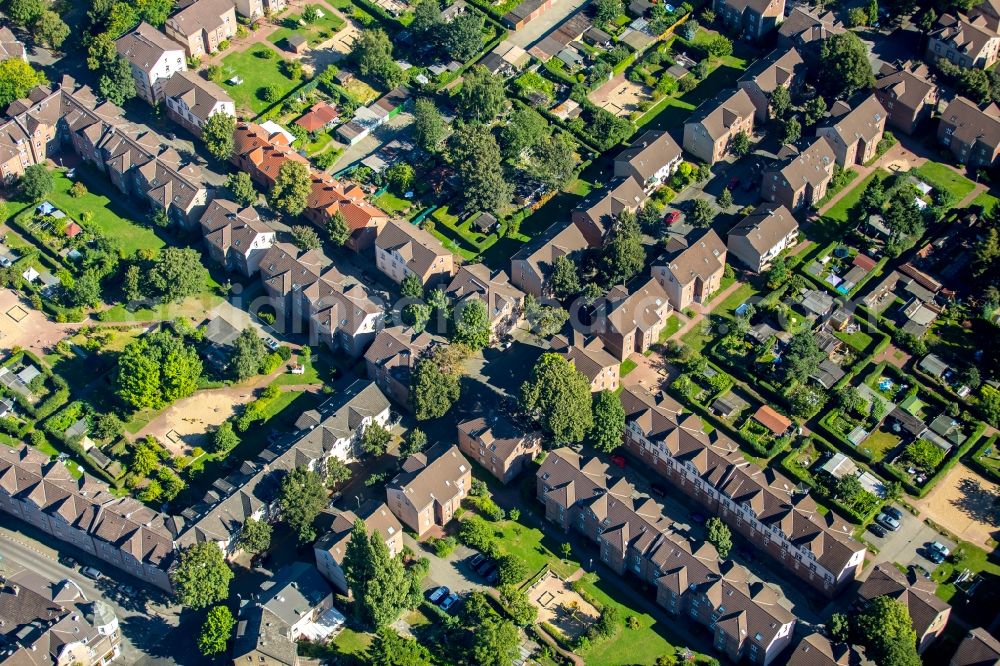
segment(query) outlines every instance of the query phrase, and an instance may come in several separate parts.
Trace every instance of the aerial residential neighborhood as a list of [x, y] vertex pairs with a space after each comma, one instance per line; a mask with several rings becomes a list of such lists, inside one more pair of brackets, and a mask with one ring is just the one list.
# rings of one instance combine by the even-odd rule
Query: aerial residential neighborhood
[[1000, 1], [986, 0], [325, 0], [0, 0], [0, 665], [131, 665], [702, 666], [1000, 666]]

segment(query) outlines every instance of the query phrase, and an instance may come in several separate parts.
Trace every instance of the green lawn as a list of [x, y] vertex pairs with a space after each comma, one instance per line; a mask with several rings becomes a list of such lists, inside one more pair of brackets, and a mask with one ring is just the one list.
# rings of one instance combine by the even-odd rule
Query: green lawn
[[864, 352], [872, 342], [873, 338], [868, 334], [860, 330], [852, 333], [842, 332], [839, 331], [834, 333], [835, 337], [841, 340], [854, 349], [859, 352]]
[[683, 325], [679, 317], [675, 314], [671, 314], [667, 319], [664, 329], [661, 332], [658, 339], [659, 344], [665, 344], [670, 338], [672, 336], [680, 330]]
[[149, 228], [119, 215], [112, 210], [112, 201], [121, 202], [125, 197], [106, 181], [102, 181], [97, 177], [91, 177], [86, 168], [81, 168], [76, 171], [88, 189], [88, 193], [76, 198], [68, 194], [73, 182], [65, 174], [65, 170], [57, 169], [54, 173], [55, 187], [45, 198], [79, 223], [83, 212], [88, 211], [93, 215], [91, 221], [82, 224], [98, 229], [102, 234], [119, 242], [127, 253], [131, 254], [140, 249], [158, 250], [166, 244]]
[[859, 449], [867, 455], [874, 461], [881, 461], [886, 458], [888, 453], [900, 443], [900, 439], [896, 434], [880, 429], [870, 434], [860, 445]]
[[333, 140], [332, 132], [328, 131], [323, 131], [318, 134], [314, 140], [307, 143], [303, 146], [303, 150], [310, 156], [314, 156], [325, 150]]
[[637, 367], [636, 362], [630, 359], [627, 359], [621, 363], [620, 368], [620, 377], [624, 378], [626, 376]]
[[[674, 646], [660, 634], [668, 629], [658, 624], [652, 616], [639, 612], [617, 601], [619, 581], [598, 579], [592, 574], [586, 574], [582, 580], [583, 589], [605, 607], [617, 606], [623, 621], [621, 629], [612, 639], [600, 642], [580, 652], [588, 666], [617, 666], [621, 664], [640, 664], [652, 666], [661, 657], [674, 655], [676, 651]], [[624, 620], [634, 616], [639, 623], [638, 629], [630, 629], [624, 624]]]
[[549, 548], [557, 546], [542, 531], [510, 520], [504, 520], [496, 524], [500, 554], [512, 554], [518, 556], [525, 561], [532, 577], [547, 566], [561, 577], [569, 576], [579, 568], [579, 563], [572, 560], [564, 560]]
[[373, 200], [373, 204], [382, 210], [392, 215], [404, 216], [410, 209], [413, 205], [411, 201], [398, 196], [388, 190]]
[[981, 206], [986, 213], [990, 213], [999, 201], [1000, 203], [1000, 198], [999, 198], [988, 192], [983, 192], [976, 197], [971, 203], [971, 206]]
[[[229, 93], [238, 107], [251, 110], [259, 114], [274, 103], [261, 100], [260, 91], [265, 87], [274, 86], [278, 93], [278, 99], [282, 99], [294, 89], [300, 85], [302, 81], [293, 81], [282, 73], [280, 63], [284, 59], [277, 54], [271, 59], [260, 58], [257, 53], [270, 48], [259, 44], [246, 50], [228, 55], [222, 61], [223, 73], [221, 87]], [[241, 77], [242, 83], [232, 86], [226, 81], [235, 76]]]
[[754, 295], [756, 291], [751, 283], [744, 283], [729, 295], [713, 309], [713, 313], [721, 315], [728, 318], [732, 318], [736, 309]]
[[944, 164], [933, 162], [928, 162], [911, 172], [936, 189], [950, 191], [955, 197], [956, 204], [973, 191], [975, 184], [969, 179]]
[[890, 175], [889, 172], [883, 169], [879, 169], [858, 183], [850, 190], [834, 205], [822, 215], [823, 219], [842, 223], [848, 221], [850, 209], [858, 203], [865, 188], [873, 177], [877, 177], [883, 180]]
[[702, 352], [713, 338], [712, 334], [706, 330], [709, 324], [709, 320], [703, 320], [682, 336], [681, 341], [684, 346], [688, 347], [697, 352]]
[[[933, 580], [939, 584], [935, 594], [940, 598], [953, 604], [956, 612], [968, 621], [978, 621], [985, 617], [992, 617], [996, 615], [995, 601], [1000, 590], [1000, 565], [990, 559], [989, 553], [971, 543], [962, 542], [954, 551], [948, 561], [941, 564], [931, 575]], [[983, 574], [983, 582], [967, 603], [956, 603], [951, 600], [955, 597], [964, 597], [964, 594], [957, 589], [953, 581], [954, 577], [965, 569], [977, 573]]]
[[284, 49], [287, 45], [283, 42], [294, 34], [299, 34], [306, 38], [310, 46], [314, 46], [330, 38], [345, 26], [345, 21], [336, 15], [327, 5], [320, 3], [315, 4], [325, 15], [310, 24], [304, 25], [299, 23], [301, 14], [292, 14], [282, 19], [281, 23], [282, 27], [278, 29], [268, 36], [268, 41]]
[[334, 639], [332, 644], [338, 654], [347, 657], [348, 661], [345, 663], [366, 663], [366, 653], [373, 640], [373, 635], [365, 632], [360, 632], [350, 628], [346, 627]]

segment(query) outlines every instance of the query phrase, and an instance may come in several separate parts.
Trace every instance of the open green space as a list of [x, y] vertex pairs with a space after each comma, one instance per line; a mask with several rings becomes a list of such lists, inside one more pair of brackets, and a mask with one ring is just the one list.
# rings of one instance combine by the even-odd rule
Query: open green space
[[858, 352], [864, 352], [873, 341], [872, 336], [862, 331], [858, 330], [850, 333], [841, 331], [834, 332], [834, 336], [839, 339]]
[[408, 213], [413, 205], [411, 201], [401, 197], [387, 190], [373, 200], [373, 204], [382, 210], [392, 215], [403, 216]]
[[[933, 580], [938, 583], [936, 595], [945, 601], [952, 603], [955, 612], [967, 620], [978, 622], [985, 617], [994, 617], [996, 613], [995, 602], [1000, 590], [1000, 565], [995, 562], [986, 551], [970, 543], [963, 542], [954, 549], [951, 557], [937, 567], [931, 575]], [[956, 576], [965, 570], [981, 576], [982, 580], [972, 596], [967, 598], [955, 583]], [[957, 603], [961, 597], [963, 603]]]
[[881, 428], [873, 432], [857, 447], [864, 452], [872, 461], [882, 461], [886, 459], [890, 451], [899, 445], [900, 441], [900, 437]]
[[988, 214], [988, 213], [992, 212], [997, 203], [1000, 202], [1000, 198], [999, 198], [988, 192], [983, 192], [973, 199], [970, 205], [974, 207], [978, 206], [982, 207], [983, 211]]
[[[229, 54], [222, 61], [223, 70], [221, 87], [229, 93], [238, 107], [251, 110], [259, 114], [273, 104], [262, 99], [260, 91], [267, 87], [273, 86], [277, 93], [277, 99], [281, 99], [302, 83], [289, 78], [282, 72], [281, 65], [283, 58], [278, 54], [268, 60], [256, 54], [266, 50], [273, 50], [268, 46], [257, 44], [243, 51]], [[233, 86], [227, 82], [234, 77], [239, 77], [242, 82]]]
[[636, 362], [630, 359], [625, 359], [620, 366], [620, 377], [624, 377], [623, 378], [633, 371], [637, 366]]
[[659, 336], [658, 340], [659, 344], [664, 344], [675, 334], [682, 328], [683, 324], [680, 318], [675, 314], [671, 314], [667, 319], [664, 327]]
[[975, 184], [969, 179], [944, 164], [933, 162], [928, 162], [910, 172], [937, 190], [948, 191], [954, 195], [956, 204], [973, 191]]
[[564, 560], [552, 550], [557, 544], [539, 529], [510, 520], [505, 520], [493, 524], [496, 529], [500, 554], [509, 554], [517, 556], [524, 560], [532, 576], [548, 567], [561, 577], [567, 577], [579, 568], [579, 563], [571, 560]]
[[302, 19], [301, 14], [296, 13], [285, 17], [281, 20], [281, 27], [268, 36], [268, 41], [284, 49], [288, 48], [286, 40], [294, 34], [298, 34], [305, 38], [311, 47], [329, 39], [337, 32], [347, 24], [324, 3], [313, 3], [324, 15], [309, 23], [305, 23]]
[[[823, 220], [844, 223], [848, 221], [850, 210], [858, 203], [865, 188], [872, 179], [876, 177], [883, 180], [890, 175], [889, 172], [883, 169], [878, 169], [855, 185], [830, 208], [822, 215]], [[841, 237], [838, 231], [834, 238], [826, 239], [816, 239], [822, 242]]]
[[714, 308], [713, 312], [728, 318], [732, 318], [736, 309], [758, 292], [751, 283], [743, 283]]
[[[83, 226], [95, 228], [103, 234], [121, 244], [126, 253], [131, 254], [140, 249], [155, 250], [162, 248], [165, 244], [151, 229], [121, 215], [124, 211], [117, 212], [113, 209], [126, 198], [108, 183], [85, 167], [77, 168], [77, 179], [89, 189], [85, 194], [75, 197], [69, 193], [74, 181], [68, 178], [64, 169], [58, 169], [53, 173], [55, 184], [54, 188], [45, 198], [74, 220], [80, 223], [84, 211], [93, 215], [89, 222], [82, 222]], [[131, 216], [139, 217], [138, 211]]]
[[676, 651], [673, 645], [664, 638], [663, 633], [668, 629], [656, 621], [651, 615], [639, 612], [617, 600], [622, 598], [622, 586], [619, 581], [599, 579], [592, 574], [586, 574], [581, 581], [581, 587], [589, 596], [595, 599], [605, 607], [614, 606], [618, 608], [621, 618], [636, 617], [639, 628], [631, 629], [624, 624], [613, 638], [599, 642], [589, 648], [581, 650], [581, 654], [588, 666], [617, 666], [621, 664], [642, 664], [652, 666], [661, 657], [673, 656]]

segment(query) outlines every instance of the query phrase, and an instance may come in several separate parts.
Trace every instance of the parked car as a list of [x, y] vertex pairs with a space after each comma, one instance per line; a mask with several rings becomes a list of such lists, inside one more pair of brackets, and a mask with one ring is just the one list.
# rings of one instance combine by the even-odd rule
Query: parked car
[[900, 528], [900, 524], [899, 520], [883, 513], [879, 513], [875, 520], [877, 523], [890, 530], [896, 531]]
[[478, 572], [484, 579], [489, 580], [497, 571], [497, 566], [493, 561], [489, 561], [486, 565], [477, 570]]
[[442, 610], [446, 612], [450, 609], [457, 603], [459, 599], [459, 595], [453, 592], [446, 597], [439, 605]]
[[930, 549], [939, 553], [945, 557], [950, 556], [950, 549], [943, 544], [937, 541], [935, 541], [930, 544]]
[[898, 521], [902, 520], [902, 514], [896, 507], [887, 505], [883, 507], [883, 513], [897, 520]]
[[611, 456], [610, 461], [616, 466], [623, 469], [626, 465], [626, 460], [624, 456], [620, 454], [616, 454]]
[[886, 530], [882, 526], [874, 522], [868, 525], [868, 530], [875, 535], [880, 538], [886, 538], [887, 534]]
[[935, 564], [940, 564], [945, 560], [945, 556], [939, 551], [927, 547], [926, 552], [926, 556], [929, 560]]
[[103, 576], [100, 570], [91, 566], [87, 566], [80, 569], [80, 574], [87, 578], [95, 581], [100, 580]]
[[430, 602], [436, 604], [449, 595], [450, 591], [448, 587], [444, 586], [440, 586], [433, 590], [430, 594], [428, 598]]
[[661, 497], [666, 495], [666, 488], [661, 484], [655, 482], [650, 484], [650, 490], [652, 494]]
[[471, 557], [468, 562], [469, 566], [472, 570], [475, 570], [485, 562], [487, 558], [482, 553], [477, 553]]
[[675, 210], [670, 212], [664, 217], [664, 221], [668, 227], [676, 223], [680, 220], [682, 215], [680, 211]]

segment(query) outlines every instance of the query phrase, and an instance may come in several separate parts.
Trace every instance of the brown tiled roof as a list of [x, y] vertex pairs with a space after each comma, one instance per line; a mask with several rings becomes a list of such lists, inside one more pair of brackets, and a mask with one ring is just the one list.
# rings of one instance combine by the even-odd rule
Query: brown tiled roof
[[798, 228], [798, 224], [793, 215], [785, 206], [766, 202], [761, 204], [729, 231], [728, 236], [745, 237], [750, 245], [760, 253], [765, 253], [774, 247], [776, 243]]
[[930, 73], [927, 67], [923, 65], [916, 67], [912, 70], [906, 69], [897, 69], [887, 65], [883, 69], [876, 80], [875, 88], [882, 91], [894, 100], [909, 109], [916, 110], [924, 103], [930, 93], [937, 88], [935, 84], [928, 80]]
[[788, 661], [786, 666], [849, 666], [859, 662], [858, 656], [847, 643], [834, 643], [820, 633], [811, 633], [800, 641]]
[[681, 426], [683, 409], [680, 404], [666, 394], [662, 394], [658, 397], [639, 385], [632, 385], [623, 388], [620, 398], [626, 414], [626, 421], [630, 424], [635, 424], [646, 439], [653, 441], [659, 441]]
[[273, 229], [261, 220], [258, 213], [253, 207], [241, 208], [234, 202], [224, 199], [214, 199], [208, 206], [200, 219], [200, 223], [205, 241], [225, 253], [231, 249], [244, 255], [257, 237], [262, 234], [274, 233]]
[[710, 229], [686, 248], [669, 258], [667, 265], [671, 273], [678, 282], [683, 285], [688, 284], [697, 278], [705, 279], [714, 274], [723, 267], [724, 259], [719, 259], [726, 253], [726, 246], [714, 230]]
[[941, 116], [941, 122], [953, 127], [952, 138], [960, 141], [971, 146], [977, 142], [994, 149], [1000, 144], [1000, 116], [995, 103], [982, 110], [971, 101], [958, 95], [948, 106]]
[[608, 352], [600, 338], [595, 336], [589, 338], [582, 336], [577, 336], [571, 341], [562, 336], [556, 336], [551, 341], [551, 349], [560, 353], [580, 372], [592, 382], [606, 369], [620, 366], [620, 362]]
[[436, 501], [442, 501], [455, 497], [460, 491], [456, 483], [471, 471], [471, 465], [456, 445], [446, 447], [439, 445], [422, 454], [411, 455], [403, 464], [403, 471], [392, 480], [388, 487], [400, 490], [410, 503], [418, 512]]
[[681, 156], [681, 148], [670, 136], [666, 131], [656, 130], [647, 130], [632, 141], [630, 147], [623, 150], [616, 156], [616, 161], [629, 163], [641, 177], [645, 180], [651, 177], [661, 168]]
[[318, 280], [321, 271], [319, 262], [320, 254], [316, 249], [302, 252], [295, 246], [285, 243], [275, 243], [263, 256], [260, 263], [261, 279], [271, 295], [286, 295], [298, 289], [304, 289]]
[[335, 120], [338, 116], [336, 108], [323, 100], [314, 104], [308, 111], [295, 121], [295, 124], [310, 132], [318, 130]]
[[937, 616], [942, 613], [950, 610], [950, 605], [935, 595], [936, 584], [921, 579], [912, 573], [908, 576], [899, 571], [890, 563], [880, 563], [875, 566], [869, 576], [858, 590], [858, 598], [868, 601], [880, 596], [888, 596], [906, 605], [914, 628], [919, 638], [923, 637]]
[[357, 333], [369, 316], [382, 312], [383, 308], [373, 301], [367, 290], [357, 280], [343, 275], [332, 267], [316, 281], [303, 290], [303, 294], [310, 306], [312, 320], [330, 334], [342, 330], [353, 336]]
[[211, 32], [224, 25], [222, 17], [229, 11], [233, 11], [234, 7], [232, 0], [197, 0], [168, 19], [168, 23], [180, 33], [187, 36], [193, 35], [203, 30]]
[[378, 235], [375, 242], [377, 247], [387, 251], [394, 251], [401, 256], [407, 268], [418, 276], [424, 276], [432, 268], [439, 258], [450, 256], [450, 252], [432, 235], [415, 225], [404, 221], [393, 221], [388, 222]]
[[542, 279], [546, 278], [551, 270], [551, 266], [555, 259], [561, 256], [570, 256], [589, 247], [589, 243], [578, 226], [572, 223], [558, 222], [550, 226], [540, 238], [538, 244], [531, 243], [520, 250], [511, 258], [515, 260], [524, 259]]
[[817, 14], [810, 10], [796, 6], [780, 25], [778, 29], [779, 36], [794, 40], [798, 43], [803, 44], [822, 40], [833, 34], [839, 34], [844, 32], [844, 27], [836, 18], [833, 12], [828, 12], [821, 14]]
[[887, 115], [885, 110], [874, 94], [868, 97], [846, 114], [836, 119], [830, 128], [836, 133], [847, 146], [859, 139], [869, 143], [879, 136]]
[[950, 666], [1000, 666], [1000, 642], [981, 627], [972, 629], [960, 645], [950, 662]]
[[[316, 542], [315, 549], [328, 551], [339, 566], [342, 562], [351, 536], [354, 523], [359, 516], [352, 511], [346, 510], [337, 513], [329, 532]], [[398, 519], [392, 514], [385, 502], [364, 507], [360, 513], [370, 534], [378, 532], [386, 542], [393, 536], [402, 532], [403, 528]]]
[[932, 31], [928, 34], [929, 38], [949, 43], [953, 48], [974, 58], [978, 57], [990, 40], [996, 38], [997, 34], [988, 28], [986, 18], [980, 17], [971, 20], [961, 15], [943, 14]]
[[510, 284], [508, 274], [503, 271], [491, 272], [487, 265], [476, 263], [461, 266], [445, 291], [455, 302], [461, 302], [468, 298], [479, 298], [485, 301], [491, 322], [505, 309], [508, 304], [513, 302], [515, 306], [523, 301], [525, 293]]
[[25, 47], [7, 26], [2, 26], [0, 29], [0, 55], [4, 59], [14, 58], [22, 60], [25, 56]]
[[232, 103], [232, 99], [223, 89], [213, 82], [204, 79], [192, 71], [178, 71], [173, 74], [164, 85], [163, 90], [166, 97], [171, 98], [178, 98], [182, 100], [194, 116], [203, 122], [208, 120], [210, 115], [219, 103]]
[[164, 53], [177, 51], [183, 59], [183, 47], [179, 43], [168, 37], [161, 31], [145, 22], [141, 22], [136, 29], [117, 40], [116, 45], [118, 53], [126, 57], [129, 62], [148, 74]]
[[490, 418], [480, 417], [463, 421], [457, 424], [458, 430], [466, 435], [471, 439], [478, 442], [487, 449], [500, 460], [508, 460], [512, 454], [528, 441], [540, 439], [538, 432], [526, 433], [508, 419], [500, 416], [491, 416]]
[[[806, 185], [816, 188], [832, 177], [835, 161], [835, 154], [827, 138], [819, 137], [802, 152], [791, 157], [779, 166], [778, 175], [786, 181], [794, 191]], [[766, 180], [771, 175], [765, 174]]]
[[625, 335], [634, 330], [646, 331], [662, 323], [661, 311], [666, 307], [666, 311], [670, 310], [667, 293], [655, 278], [650, 278], [647, 282], [639, 286], [629, 295], [623, 286], [619, 288], [625, 292], [624, 298], [614, 299], [609, 298], [607, 320], [611, 330], [620, 334]]
[[622, 179], [606, 190], [600, 190], [593, 195], [587, 198], [575, 212], [583, 215], [593, 222], [603, 232], [611, 227], [611, 220], [619, 215], [624, 209], [633, 210], [640, 206], [646, 197], [645, 192], [640, 184], [632, 177]]
[[755, 109], [753, 102], [746, 91], [741, 88], [734, 91], [726, 91], [717, 96], [702, 103], [689, 117], [686, 124], [697, 123], [702, 125], [712, 139], [716, 140], [728, 134], [731, 128], [737, 121], [754, 115]]
[[783, 51], [776, 49], [766, 56], [758, 60], [750, 66], [738, 80], [738, 82], [744, 82], [753, 81], [760, 90], [768, 94], [774, 91], [779, 86], [784, 87], [789, 85], [796, 78], [801, 78], [805, 73], [805, 64], [797, 49], [793, 47]]

